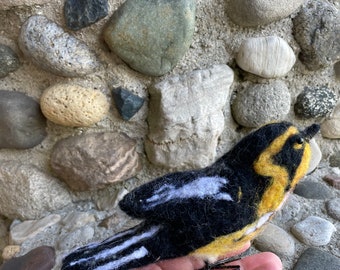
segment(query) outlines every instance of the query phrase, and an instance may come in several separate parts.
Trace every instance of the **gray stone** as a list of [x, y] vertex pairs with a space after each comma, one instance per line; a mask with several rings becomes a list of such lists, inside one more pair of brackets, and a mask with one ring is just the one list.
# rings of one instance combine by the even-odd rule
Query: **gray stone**
[[132, 118], [139, 110], [142, 106], [144, 102], [144, 99], [136, 95], [135, 95], [129, 91], [121, 88], [117, 88], [112, 91], [114, 100], [116, 105], [117, 109], [124, 120], [128, 120]]
[[52, 177], [40, 171], [39, 169], [32, 165], [24, 165], [17, 161], [1, 161], [0, 166], [0, 214], [12, 219], [18, 218], [23, 220], [28, 219], [34, 219], [39, 218], [47, 212], [53, 211], [71, 203], [71, 198], [68, 192], [58, 179]]
[[335, 108], [331, 116], [326, 119], [321, 124], [321, 133], [323, 137], [331, 139], [339, 139], [340, 137], [340, 103], [338, 103]]
[[78, 191], [95, 190], [103, 188], [107, 185], [117, 181], [122, 181], [132, 177], [141, 169], [141, 165], [138, 154], [136, 151], [136, 142], [123, 133], [100, 132], [102, 133], [97, 133], [75, 136], [60, 140], [54, 147], [51, 156], [51, 165], [53, 170], [59, 178], [66, 182], [71, 188]]
[[324, 251], [320, 250], [316, 248], [309, 248], [305, 251], [304, 251], [298, 260], [295, 266], [294, 265], [294, 270], [305, 270], [320, 269], [335, 270], [339, 270], [340, 268], [340, 258], [337, 257]]
[[276, 220], [282, 224], [286, 223], [291, 220], [296, 220], [300, 218], [301, 216], [301, 211], [300, 213], [301, 208], [297, 195], [291, 194], [286, 202], [279, 212], [274, 216], [274, 220]]
[[149, 105], [150, 107], [148, 117], [149, 131], [145, 146], [148, 159], [153, 163], [162, 166], [173, 168], [204, 167], [212, 163], [215, 157], [218, 139], [224, 129], [224, 125], [225, 119], [222, 111], [228, 100], [230, 95], [230, 90], [229, 88], [233, 81], [233, 72], [227, 65], [218, 65], [206, 70], [198, 70], [179, 76], [174, 76], [164, 80], [156, 84], [149, 89], [150, 97]]
[[188, 49], [191, 43], [194, 30], [195, 20], [195, 9], [196, 5], [194, 0], [179, 0], [175, 1], [163, 0], [127, 0], [114, 13], [104, 31], [104, 38], [110, 49], [132, 68], [144, 74], [155, 76], [160, 76], [170, 71], [183, 56]]
[[93, 238], [94, 234], [94, 229], [91, 227], [87, 225], [77, 229], [67, 234], [59, 240], [58, 244], [58, 248], [61, 250], [69, 250], [73, 249], [77, 246], [80, 246], [86, 244]]
[[39, 233], [43, 231], [48, 227], [52, 226], [57, 223], [61, 220], [61, 216], [56, 214], [52, 215], [49, 215], [39, 220], [34, 220], [24, 221], [11, 227], [10, 232], [10, 243], [18, 245], [23, 243], [24, 242], [28, 239], [33, 238]]
[[326, 182], [331, 186], [335, 188], [340, 190], [340, 176], [338, 176], [340, 175], [330, 174], [325, 176], [324, 175], [323, 180]]
[[288, 233], [279, 227], [273, 224], [269, 223], [261, 234], [254, 239], [254, 244], [257, 249], [261, 251], [269, 251], [274, 253], [280, 256], [290, 256], [294, 255], [295, 251], [295, 247], [294, 240]]
[[68, 28], [74, 30], [78, 30], [94, 23], [107, 16], [108, 12], [108, 0], [66, 0], [64, 6], [64, 13], [66, 24]]
[[55, 263], [55, 251], [53, 247], [47, 246], [41, 246], [32, 250], [26, 254], [20, 257], [10, 259], [10, 260], [5, 262], [0, 268], [0, 270], [50, 270], [54, 267]]
[[314, 199], [323, 200], [328, 199], [333, 196], [331, 191], [325, 184], [317, 182], [306, 180], [305, 180], [298, 183], [294, 191], [294, 193], [305, 198], [310, 199]]
[[31, 17], [22, 25], [19, 37], [19, 46], [27, 58], [29, 58], [38, 66], [57, 75], [68, 77], [75, 77], [87, 75], [96, 71], [99, 66], [99, 62], [95, 54], [88, 48], [86, 44], [73, 36], [65, 32], [60, 26], [43, 16], [37, 15]]
[[309, 143], [311, 148], [311, 158], [308, 169], [307, 174], [308, 174], [312, 172], [316, 169], [320, 162], [322, 158], [322, 153], [320, 148], [315, 139], [316, 138], [312, 138]]
[[340, 41], [339, 37], [340, 31], [340, 14], [336, 7], [326, 1], [315, 0], [317, 1], [309, 1], [293, 20], [293, 30], [296, 41], [300, 44], [301, 50], [299, 57], [309, 70], [316, 70], [331, 65], [340, 59]]
[[32, 98], [24, 94], [19, 92], [0, 90], [0, 148], [9, 148], [24, 149], [31, 148], [39, 144], [46, 136], [46, 118], [41, 114], [39, 103]]
[[325, 86], [320, 87], [305, 87], [303, 91], [298, 95], [294, 108], [295, 113], [299, 116], [307, 119], [312, 118], [324, 117], [328, 115], [332, 112], [335, 107], [337, 102], [337, 98], [336, 94]]
[[340, 61], [334, 64], [334, 69], [335, 77], [337, 81], [340, 81]]
[[14, 71], [18, 69], [20, 65], [20, 63], [18, 57], [14, 51], [9, 47], [5, 45], [1, 44], [0, 45], [0, 78], [6, 77], [9, 73]]
[[290, 110], [290, 94], [288, 89], [284, 82], [280, 81], [274, 81], [273, 83], [267, 84], [261, 84], [253, 85], [246, 89], [244, 89], [238, 92], [235, 99], [232, 104], [232, 111], [235, 121], [244, 127], [258, 127], [270, 121], [279, 121], [284, 119]]
[[249, 27], [255, 27], [261, 25], [265, 25], [279, 20], [288, 16], [300, 7], [304, 2], [304, 0], [270, 0], [272, 1], [264, 0], [231, 0], [228, 2], [227, 11], [228, 15], [232, 20], [234, 22], [239, 25]]
[[291, 230], [295, 237], [303, 243], [307, 245], [316, 246], [321, 246], [326, 245], [330, 242], [332, 235], [336, 230], [335, 226], [330, 222], [326, 220], [316, 216], [309, 216], [304, 220], [299, 222], [292, 227]]
[[340, 151], [339, 151], [337, 152], [336, 152], [330, 156], [329, 160], [331, 168], [332, 167], [339, 167], [340, 169]]
[[333, 218], [339, 221], [340, 221], [340, 198], [335, 198], [327, 202], [326, 206], [327, 210], [327, 213]]

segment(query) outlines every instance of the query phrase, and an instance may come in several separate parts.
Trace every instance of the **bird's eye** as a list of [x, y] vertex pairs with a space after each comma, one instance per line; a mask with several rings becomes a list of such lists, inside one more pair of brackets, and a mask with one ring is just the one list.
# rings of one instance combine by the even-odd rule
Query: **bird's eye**
[[304, 139], [302, 137], [298, 137], [296, 140], [296, 143], [301, 145], [302, 144], [304, 143]]

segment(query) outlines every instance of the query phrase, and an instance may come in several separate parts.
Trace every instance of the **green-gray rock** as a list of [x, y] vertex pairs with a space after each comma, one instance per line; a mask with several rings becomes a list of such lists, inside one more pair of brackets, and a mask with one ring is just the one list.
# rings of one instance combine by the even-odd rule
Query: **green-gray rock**
[[195, 0], [126, 0], [113, 15], [104, 31], [104, 38], [110, 49], [132, 68], [144, 74], [154, 76], [160, 76], [172, 70], [188, 49], [191, 43], [194, 30], [195, 20]]

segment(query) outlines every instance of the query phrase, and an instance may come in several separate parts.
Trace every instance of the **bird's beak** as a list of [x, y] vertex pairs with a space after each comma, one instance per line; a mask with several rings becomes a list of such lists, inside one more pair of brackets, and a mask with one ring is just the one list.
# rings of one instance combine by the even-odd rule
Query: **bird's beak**
[[313, 125], [306, 127], [301, 133], [304, 139], [309, 142], [319, 131], [320, 129], [320, 125], [316, 124], [313, 124]]

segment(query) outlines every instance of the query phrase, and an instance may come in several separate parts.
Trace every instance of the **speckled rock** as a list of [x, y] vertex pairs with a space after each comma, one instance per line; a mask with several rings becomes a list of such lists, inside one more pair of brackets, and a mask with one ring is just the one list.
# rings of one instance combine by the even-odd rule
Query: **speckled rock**
[[254, 240], [254, 244], [256, 248], [261, 251], [269, 251], [274, 253], [280, 256], [290, 256], [294, 255], [295, 251], [295, 247], [294, 240], [286, 231], [277, 226], [273, 224], [269, 223], [265, 228], [263, 232]]
[[40, 110], [39, 103], [32, 98], [20, 92], [0, 90], [0, 148], [9, 148], [24, 149], [31, 148], [39, 144], [46, 136], [46, 120]]
[[32, 238], [41, 232], [48, 227], [52, 226], [57, 223], [61, 220], [61, 216], [56, 214], [52, 214], [54, 215], [49, 215], [39, 220], [32, 220], [24, 221], [11, 227], [10, 232], [10, 243], [13, 244], [21, 244], [27, 240], [27, 239]]
[[95, 54], [88, 48], [86, 44], [67, 33], [59, 26], [45, 17], [43, 16], [38, 15], [30, 17], [22, 26], [19, 38], [19, 46], [27, 58], [33, 61], [38, 66], [57, 75], [68, 77], [74, 77], [83, 76], [94, 72], [99, 66], [99, 62], [97, 59]]
[[339, 221], [340, 221], [340, 198], [335, 198], [333, 199], [328, 201], [326, 204], [327, 213], [333, 218]]
[[108, 12], [108, 0], [66, 0], [64, 6], [64, 15], [66, 22], [67, 28], [74, 30], [78, 30], [85, 27], [90, 25], [98, 21], [103, 17], [107, 16]]
[[17, 161], [1, 161], [0, 166], [0, 214], [12, 219], [18, 218], [23, 220], [28, 219], [34, 219], [39, 218], [47, 212], [58, 209], [72, 202], [68, 192], [60, 182], [59, 180], [48, 175], [40, 171], [39, 169], [32, 165], [24, 165]]
[[336, 94], [325, 86], [320, 87], [305, 87], [303, 91], [298, 95], [294, 108], [295, 113], [299, 116], [307, 119], [312, 118], [324, 117], [328, 115], [332, 112], [335, 107], [337, 102], [337, 98]]
[[66, 84], [58, 84], [48, 88], [43, 93], [40, 102], [41, 109], [46, 118], [57, 124], [73, 127], [82, 127], [91, 126], [104, 118], [108, 112], [110, 105], [105, 95], [99, 91], [88, 88], [84, 88], [78, 85]]
[[332, 197], [332, 193], [328, 187], [325, 184], [308, 180], [307, 178], [306, 180], [299, 182], [296, 187], [294, 191], [294, 193], [305, 198], [323, 200], [328, 199]]
[[32, 250], [26, 254], [20, 257], [14, 258], [4, 263], [0, 268], [0, 270], [51, 270], [55, 264], [55, 252], [53, 247], [45, 246], [41, 246]]
[[150, 97], [149, 104], [150, 108], [148, 117], [149, 131], [147, 139], [145, 143], [145, 147], [148, 158], [152, 163], [162, 166], [173, 168], [204, 167], [210, 164], [215, 158], [217, 142], [224, 128], [225, 119], [222, 111], [228, 100], [230, 95], [230, 90], [229, 88], [233, 81], [233, 72], [227, 65], [216, 65], [209, 69], [205, 70], [198, 70], [179, 76], [173, 76], [154, 85], [149, 89]]
[[71, 188], [78, 191], [95, 190], [117, 181], [123, 181], [136, 175], [141, 168], [141, 165], [138, 154], [136, 151], [136, 142], [123, 133], [100, 132], [102, 133], [97, 133], [75, 136], [60, 140], [54, 147], [51, 156], [51, 165], [53, 170], [59, 178], [66, 182]]
[[144, 101], [144, 99], [134, 94], [127, 90], [121, 88], [117, 88], [112, 91], [113, 96], [116, 106], [117, 109], [121, 116], [124, 120], [130, 120], [139, 110], [143, 105]]
[[330, 242], [332, 235], [336, 229], [334, 225], [330, 222], [322, 218], [315, 216], [310, 216], [304, 220], [299, 222], [292, 227], [291, 230], [295, 237], [305, 244], [313, 246], [319, 246], [326, 245]]
[[289, 90], [283, 81], [275, 81], [269, 84], [261, 84], [253, 85], [246, 89], [244, 89], [238, 92], [235, 99], [232, 104], [232, 111], [234, 119], [241, 125], [247, 127], [258, 127], [268, 122], [283, 120], [289, 112], [291, 100]]
[[321, 133], [323, 137], [331, 139], [339, 139], [340, 137], [340, 103], [338, 103], [330, 116], [321, 123]]
[[294, 270], [303, 270], [322, 269], [326, 268], [328, 270], [336, 270], [340, 269], [340, 259], [337, 257], [331, 254], [316, 248], [308, 248], [308, 249], [304, 251], [298, 260], [294, 268]]
[[9, 73], [14, 71], [18, 69], [20, 65], [20, 63], [18, 57], [14, 51], [9, 47], [5, 45], [1, 44], [0, 45], [0, 78], [6, 77]]
[[234, 22], [239, 25], [249, 27], [253, 27], [261, 25], [265, 25], [273, 22], [279, 20], [288, 16], [300, 7], [304, 2], [304, 0], [270, 0], [272, 1], [264, 0], [231, 0], [228, 2], [227, 11], [228, 15], [232, 20]]
[[194, 30], [195, 20], [195, 9], [196, 5], [194, 0], [179, 0], [175, 1], [161, 0], [141, 0], [137, 1], [131, 0], [127, 0], [116, 10], [104, 31], [104, 38], [110, 49], [132, 68], [144, 74], [155, 76], [159, 76], [171, 71], [188, 49], [191, 43]]
[[295, 55], [292, 49], [285, 40], [277, 36], [269, 36], [265, 37], [261, 37], [249, 38], [242, 42], [236, 57], [236, 61], [240, 68], [246, 71], [265, 78], [272, 78], [281, 77], [287, 74], [292, 68], [295, 63], [296, 59]]
[[301, 52], [299, 57], [309, 70], [316, 70], [331, 65], [340, 59], [340, 41], [339, 37], [340, 29], [340, 13], [335, 6], [327, 1], [315, 0], [317, 1], [309, 1], [301, 10], [293, 20], [293, 32], [296, 40], [299, 44], [301, 48]]

